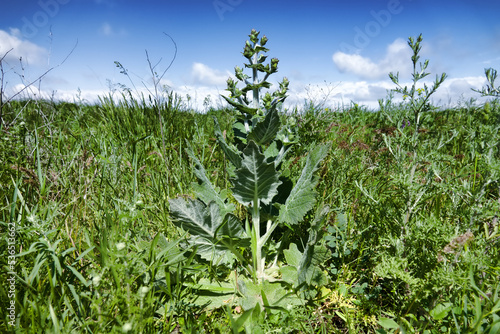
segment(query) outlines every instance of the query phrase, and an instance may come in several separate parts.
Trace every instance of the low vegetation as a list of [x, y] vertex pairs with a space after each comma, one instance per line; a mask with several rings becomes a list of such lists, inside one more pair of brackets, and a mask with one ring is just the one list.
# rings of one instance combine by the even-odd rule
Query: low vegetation
[[252, 30], [243, 52], [246, 70], [236, 67], [235, 80], [228, 80], [228, 106], [201, 113], [190, 110], [177, 94], [156, 89], [153, 97], [137, 96], [124, 89], [123, 96], [105, 95], [97, 105], [37, 100], [0, 100], [2, 121], [0, 139], [0, 228], [2, 232], [0, 266], [1, 332], [38, 333], [481, 333], [500, 333], [500, 236], [498, 232], [500, 205], [500, 107], [495, 69], [486, 70], [488, 85], [477, 94], [493, 96], [490, 101], [479, 105], [472, 100], [449, 109], [432, 107], [430, 97], [447, 77], [443, 73], [429, 86], [421, 84], [429, 61], [419, 62], [422, 37], [409, 39], [414, 70], [412, 86], [403, 87], [397, 74], [389, 74], [396, 87], [374, 112], [353, 103], [337, 109], [310, 102], [287, 111], [282, 104], [287, 95], [288, 81], [285, 77], [275, 92], [264, 93], [269, 88], [268, 77], [277, 72], [278, 59], [267, 61], [267, 38]]

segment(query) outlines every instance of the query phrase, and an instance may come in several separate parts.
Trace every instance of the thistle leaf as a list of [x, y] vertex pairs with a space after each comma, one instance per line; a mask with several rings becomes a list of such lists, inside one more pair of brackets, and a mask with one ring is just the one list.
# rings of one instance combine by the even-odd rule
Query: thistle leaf
[[317, 178], [313, 175], [322, 160], [326, 156], [329, 146], [325, 145], [321, 145], [309, 152], [306, 164], [299, 179], [291, 192], [284, 205], [280, 209], [280, 214], [279, 218], [280, 222], [285, 223], [290, 225], [294, 225], [301, 221], [307, 212], [312, 209], [315, 203], [315, 197], [316, 193], [314, 189], [317, 183]]
[[276, 108], [271, 108], [266, 115], [265, 119], [257, 124], [253, 129], [248, 138], [254, 140], [257, 144], [261, 145], [265, 145], [272, 141], [276, 136], [280, 128], [281, 123], [280, 121], [278, 112]]
[[222, 237], [226, 237], [234, 239], [237, 238], [242, 238], [246, 237], [246, 233], [244, 229], [243, 230], [243, 225], [240, 219], [238, 219], [235, 215], [231, 214], [227, 214], [224, 218], [223, 223], [220, 228], [217, 232], [217, 236]]
[[274, 163], [267, 163], [264, 155], [254, 141], [250, 141], [248, 145], [243, 152], [242, 167], [236, 171], [236, 176], [234, 180], [233, 195], [238, 202], [246, 206], [258, 200], [264, 204], [269, 204], [277, 193], [277, 189], [280, 184], [278, 171], [276, 171]]
[[241, 223], [238, 218], [231, 214], [227, 214], [223, 220], [218, 204], [211, 202], [207, 206], [200, 200], [178, 198], [169, 200], [171, 215], [174, 225], [182, 228], [187, 231], [192, 235], [188, 243], [197, 246], [197, 252], [201, 257], [214, 263], [218, 263], [231, 264], [235, 258], [234, 253], [238, 251], [235, 247], [246, 247], [249, 243]]
[[213, 239], [217, 230], [222, 222], [219, 206], [214, 202], [210, 202], [207, 207], [202, 201], [198, 200], [179, 198], [169, 200], [170, 206], [170, 214], [173, 220], [174, 225], [182, 228], [193, 235], [208, 239]]

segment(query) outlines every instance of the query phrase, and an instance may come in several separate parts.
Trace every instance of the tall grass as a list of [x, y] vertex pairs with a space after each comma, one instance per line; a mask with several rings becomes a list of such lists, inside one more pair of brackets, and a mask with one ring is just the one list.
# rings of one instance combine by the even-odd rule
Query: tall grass
[[[242, 311], [231, 307], [207, 308], [207, 303], [223, 292], [227, 301], [235, 292], [223, 285], [235, 271], [218, 271], [185, 245], [186, 236], [170, 222], [168, 199], [192, 195], [191, 183], [197, 181], [185, 149], [188, 140], [213, 183], [224, 189], [231, 186], [223, 155], [215, 140], [212, 117], [215, 113], [226, 136], [232, 138], [233, 110], [212, 110], [206, 115], [187, 110], [178, 96], [169, 95], [162, 112], [163, 137], [155, 104], [146, 97], [134, 98], [124, 94], [120, 99], [105, 95], [97, 105], [40, 101], [10, 101], [2, 110], [8, 126], [2, 128], [0, 143], [0, 230], [7, 231], [8, 222], [16, 221], [16, 327], [19, 332], [149, 333], [154, 332], [229, 332], [236, 327]], [[421, 113], [417, 162], [404, 142], [410, 128], [402, 126], [398, 115], [406, 115], [408, 106], [387, 100], [379, 111], [371, 112], [357, 106], [342, 111], [313, 107], [287, 116], [295, 119], [302, 144], [292, 150], [295, 158], [282, 162], [291, 175], [298, 176], [305, 163], [309, 143], [331, 143], [331, 148], [320, 169], [319, 202], [332, 208], [324, 240], [332, 255], [322, 266], [329, 280], [310, 303], [262, 317], [263, 331], [308, 332], [391, 332], [400, 327], [410, 332], [475, 332], [481, 329], [492, 334], [499, 327], [499, 257], [498, 213], [500, 209], [500, 105], [496, 100], [486, 104]], [[1, 238], [0, 283], [1, 309], [6, 310], [8, 300], [6, 238]], [[11, 330], [6, 313], [2, 312], [0, 332]], [[300, 230], [288, 232], [290, 239], [305, 240]], [[210, 292], [199, 287], [201, 280], [219, 289]], [[413, 181], [408, 179], [408, 169], [416, 163]], [[410, 198], [411, 216], [404, 223]]]

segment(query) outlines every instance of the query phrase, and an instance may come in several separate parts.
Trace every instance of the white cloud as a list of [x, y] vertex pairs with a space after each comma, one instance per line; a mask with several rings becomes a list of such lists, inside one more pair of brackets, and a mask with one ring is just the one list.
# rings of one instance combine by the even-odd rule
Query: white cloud
[[[41, 65], [48, 59], [48, 51], [45, 49], [31, 42], [22, 39], [19, 29], [14, 29], [10, 28], [10, 33], [0, 29], [0, 57], [2, 57], [8, 52], [9, 52], [4, 60], [8, 62], [18, 62], [21, 56], [24, 64]], [[8, 51], [12, 49], [12, 51]]]
[[410, 72], [410, 62], [411, 50], [403, 39], [397, 39], [387, 47], [386, 55], [381, 61], [377, 63], [367, 57], [364, 57], [358, 54], [348, 54], [339, 51], [333, 54], [332, 58], [339, 71], [343, 73], [352, 73], [364, 79], [379, 79], [387, 76], [389, 72]]
[[113, 35], [113, 31], [111, 25], [108, 23], [104, 23], [101, 27], [101, 33], [105, 35], [105, 36], [109, 36]]
[[103, 23], [99, 30], [99, 32], [103, 35], [107, 37], [121, 36], [125, 36], [127, 33], [125, 29], [121, 29], [118, 31], [115, 30], [109, 23], [105, 22], [106, 23]]
[[226, 82], [228, 78], [232, 74], [228, 71], [225, 72], [213, 69], [206, 65], [201, 63], [196, 63], [193, 64], [191, 71], [191, 76], [195, 84], [209, 85], [220, 86], [226, 86]]
[[322, 105], [326, 107], [338, 108], [344, 106], [349, 106], [352, 102], [360, 104], [372, 109], [378, 108], [378, 99], [385, 98], [387, 94], [387, 90], [395, 87], [390, 81], [381, 81], [370, 83], [366, 81], [361, 81], [357, 82], [351, 81], [334, 84], [320, 84], [304, 86], [293, 82], [290, 85], [289, 96], [286, 101], [285, 106], [289, 108], [298, 107], [302, 107], [304, 103], [311, 101], [316, 105]]
[[[313, 101], [317, 106], [322, 104], [326, 107], [339, 108], [343, 106], [349, 106], [351, 101], [358, 104], [373, 110], [377, 110], [379, 106], [378, 99], [387, 99], [389, 91], [396, 87], [389, 79], [372, 82], [366, 81], [348, 81], [337, 84], [319, 84], [306, 86], [296, 82], [291, 82], [290, 87], [289, 96], [285, 103], [286, 108], [302, 107], [305, 101]], [[437, 107], [453, 107], [472, 98], [477, 99], [478, 103], [486, 102], [486, 98], [481, 98], [479, 94], [471, 90], [473, 89], [479, 89], [485, 85], [486, 81], [484, 77], [471, 77], [447, 78], [444, 82], [431, 97], [431, 104]], [[429, 88], [432, 87], [432, 83], [433, 76], [429, 76], [425, 82]], [[394, 94], [393, 102], [401, 102], [402, 96], [398, 94]], [[402, 81], [400, 85], [411, 87], [412, 82], [408, 81]], [[423, 82], [417, 87], [423, 87]]]

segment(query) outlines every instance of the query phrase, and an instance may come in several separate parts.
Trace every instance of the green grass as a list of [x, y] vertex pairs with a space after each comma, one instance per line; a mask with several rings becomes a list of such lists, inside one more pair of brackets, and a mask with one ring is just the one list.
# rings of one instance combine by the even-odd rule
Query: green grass
[[[0, 133], [0, 231], [8, 232], [8, 222], [16, 222], [16, 332], [44, 333], [167, 333], [174, 332], [227, 333], [237, 329], [237, 319], [243, 312], [228, 302], [215, 309], [204, 302], [220, 298], [219, 291], [208, 291], [196, 285], [201, 281], [224, 287], [238, 272], [237, 268], [213, 267], [184, 244], [188, 236], [170, 222], [168, 199], [193, 195], [191, 183], [197, 180], [185, 148], [188, 140], [213, 183], [223, 189], [231, 187], [223, 154], [214, 137], [213, 114], [230, 140], [235, 113], [232, 109], [197, 113], [185, 108], [180, 98], [171, 93], [160, 110], [147, 99], [103, 97], [98, 105], [41, 101], [12, 101], [3, 108], [6, 124]], [[329, 142], [331, 149], [320, 167], [317, 204], [330, 206], [324, 241], [332, 255], [321, 265], [329, 281], [314, 291], [315, 297], [293, 308], [254, 314], [263, 333], [390, 333], [401, 327], [408, 332], [431, 333], [483, 332], [496, 333], [500, 325], [500, 277], [498, 219], [500, 208], [500, 104], [496, 102], [422, 113], [417, 151], [408, 145], [409, 128], [401, 128], [401, 116], [408, 114], [408, 106], [388, 101], [377, 111], [368, 111], [358, 106], [340, 111], [309, 106], [304, 110], [281, 115], [296, 118], [300, 143], [282, 164], [297, 180], [313, 145]], [[0, 239], [1, 332], [12, 331], [6, 310], [9, 304], [7, 238]], [[280, 231], [291, 240], [307, 241], [304, 224]], [[227, 291], [221, 301], [230, 300], [235, 291]], [[158, 118], [162, 116], [163, 136]]]

